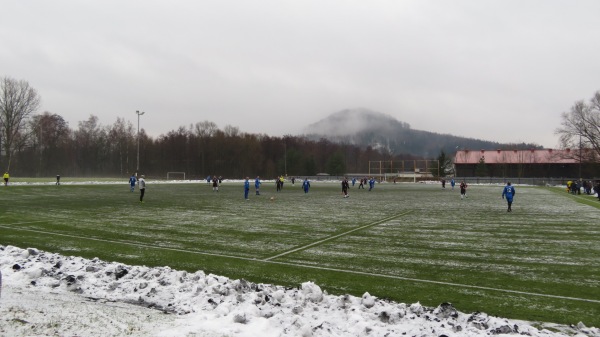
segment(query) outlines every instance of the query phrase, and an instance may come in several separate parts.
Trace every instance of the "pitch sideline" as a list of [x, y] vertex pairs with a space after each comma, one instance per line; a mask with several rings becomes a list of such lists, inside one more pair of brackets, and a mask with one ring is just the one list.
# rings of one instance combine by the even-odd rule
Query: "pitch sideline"
[[[235, 256], [220, 254], [210, 253], [158, 246], [141, 244], [133, 242], [112, 240], [84, 237], [69, 234], [65, 234], [22, 228], [16, 228], [9, 226], [13, 224], [7, 225], [0, 225], [0, 228], [3, 228], [51, 235], [68, 237], [85, 240], [90, 240], [102, 242], [124, 244], [145, 248], [173, 251], [187, 253], [210, 256], [229, 258], [240, 260], [289, 266], [344, 273], [358, 275], [380, 277], [391, 279], [420, 283], [424, 283], [449, 286], [461, 288], [475, 289], [515, 294], [550, 298], [593, 303], [600, 304], [600, 300], [588, 299], [564, 296], [529, 292], [464, 284], [448, 282], [429, 280], [366, 272], [356, 271], [302, 264], [282, 262], [260, 259]], [[26, 223], [42, 222], [44, 221], [34, 221]], [[379, 223], [387, 221], [386, 218]]]

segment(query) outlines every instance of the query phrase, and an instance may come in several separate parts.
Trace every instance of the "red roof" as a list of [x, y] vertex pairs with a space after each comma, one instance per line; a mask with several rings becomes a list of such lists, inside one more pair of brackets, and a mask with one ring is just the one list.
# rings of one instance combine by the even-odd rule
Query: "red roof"
[[568, 149], [564, 150], [546, 149], [533, 149], [529, 150], [463, 150], [457, 151], [454, 161], [455, 164], [474, 164], [479, 163], [481, 157], [483, 157], [486, 164], [546, 164], [550, 163], [555, 164], [561, 163], [566, 164], [572, 164], [579, 163], [578, 158], [578, 151]]

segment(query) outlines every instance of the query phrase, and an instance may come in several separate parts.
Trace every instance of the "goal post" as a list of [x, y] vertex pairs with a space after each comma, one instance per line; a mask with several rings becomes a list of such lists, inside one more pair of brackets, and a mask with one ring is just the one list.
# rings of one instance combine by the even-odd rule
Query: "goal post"
[[185, 172], [167, 172], [167, 180], [185, 180]]
[[396, 177], [401, 178], [411, 178], [415, 181], [418, 179], [426, 179], [439, 178], [440, 165], [438, 160], [400, 160], [398, 161], [369, 161], [369, 176], [376, 176], [386, 180], [393, 179]]

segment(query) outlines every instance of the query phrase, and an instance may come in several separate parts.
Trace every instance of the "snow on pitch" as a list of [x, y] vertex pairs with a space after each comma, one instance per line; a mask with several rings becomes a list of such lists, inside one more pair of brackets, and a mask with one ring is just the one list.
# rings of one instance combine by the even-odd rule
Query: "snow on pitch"
[[600, 336], [600, 328], [570, 327], [548, 324], [544, 325], [561, 333], [534, 327], [528, 322], [492, 317], [482, 313], [467, 314], [459, 312], [450, 304], [442, 304], [436, 308], [424, 307], [418, 303], [408, 304], [380, 300], [366, 293], [362, 297], [329, 295], [313, 282], [307, 282], [293, 289], [273, 285], [259, 284], [213, 275], [207, 275], [201, 271], [190, 273], [165, 267], [153, 268], [87, 259], [10, 246], [0, 246], [0, 269], [3, 282], [0, 300], [0, 334], [4, 336], [184, 336], [305, 336], [486, 336], [490, 335], [567, 336]]

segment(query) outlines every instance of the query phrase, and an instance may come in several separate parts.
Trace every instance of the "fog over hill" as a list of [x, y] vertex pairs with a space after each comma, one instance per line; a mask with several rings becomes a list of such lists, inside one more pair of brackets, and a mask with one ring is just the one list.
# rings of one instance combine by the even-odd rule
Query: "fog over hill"
[[403, 129], [410, 129], [410, 125], [399, 121], [392, 116], [362, 108], [356, 109], [346, 109], [333, 114], [317, 122], [312, 124], [305, 128], [305, 133], [310, 134], [315, 134], [344, 137], [366, 132], [370, 131], [386, 133], [393, 132]]
[[[348, 143], [364, 147], [370, 146], [374, 148], [393, 155], [410, 155], [428, 158], [436, 158], [443, 149], [450, 156], [458, 149], [482, 149], [487, 150], [512, 148], [540, 148], [534, 144], [503, 144], [492, 141], [469, 138], [448, 134], [442, 134], [431, 132], [411, 129], [410, 124], [400, 121], [389, 115], [363, 108], [342, 110], [304, 128], [304, 133], [310, 140], [317, 140], [324, 138], [334, 142]], [[460, 131], [459, 127], [454, 130]]]

